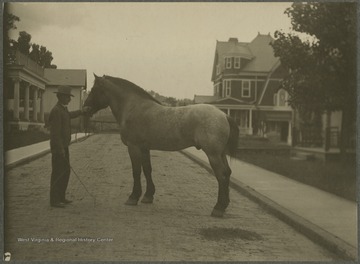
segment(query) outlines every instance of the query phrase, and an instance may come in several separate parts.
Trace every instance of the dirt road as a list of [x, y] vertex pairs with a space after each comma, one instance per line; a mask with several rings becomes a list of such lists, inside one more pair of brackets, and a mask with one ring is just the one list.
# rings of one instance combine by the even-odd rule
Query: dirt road
[[156, 188], [154, 204], [140, 204], [134, 207], [123, 205], [132, 189], [131, 163], [125, 146], [121, 143], [119, 135], [114, 134], [93, 135], [84, 141], [70, 145], [71, 165], [92, 196], [88, 194], [76, 175], [72, 173], [68, 189], [68, 198], [75, 202], [64, 209], [49, 207], [49, 187], [51, 168], [51, 155], [49, 154], [27, 164], [12, 169], [5, 174], [5, 204], [6, 208], [5, 223], [5, 252], [10, 252], [13, 260], [82, 261], [86, 260], [103, 261], [309, 261], [328, 261], [336, 259], [334, 255], [314, 243], [265, 211], [255, 203], [242, 196], [232, 189], [230, 193], [231, 202], [223, 219], [210, 217], [211, 210], [216, 202], [217, 194], [217, 183], [215, 178], [204, 169], [178, 152], [152, 152], [153, 177]]

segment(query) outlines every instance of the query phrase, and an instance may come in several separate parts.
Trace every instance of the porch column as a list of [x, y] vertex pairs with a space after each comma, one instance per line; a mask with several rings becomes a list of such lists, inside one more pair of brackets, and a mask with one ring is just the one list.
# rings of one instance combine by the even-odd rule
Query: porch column
[[227, 111], [227, 115], [231, 116], [230, 115], [230, 109], [228, 107]]
[[29, 121], [29, 100], [30, 86], [32, 85], [28, 84], [25, 88], [24, 109], [24, 117], [26, 121]]
[[44, 122], [44, 91], [42, 90], [38, 91], [40, 92], [40, 122]]
[[38, 87], [34, 87], [33, 98], [33, 116], [32, 118], [34, 122], [37, 122], [37, 111], [38, 113], [37, 107], [37, 103], [38, 91]]
[[19, 116], [20, 98], [20, 80], [19, 78], [15, 78], [14, 80], [13, 78], [14, 84], [14, 101], [13, 112], [13, 116], [14, 120], [19, 120]]
[[252, 109], [249, 109], [249, 127], [248, 132], [249, 130], [249, 135], [252, 135], [253, 134], [252, 119]]
[[291, 146], [292, 144], [292, 123], [290, 120], [288, 123], [288, 133], [287, 144]]
[[324, 136], [324, 148], [325, 152], [329, 151], [331, 142], [330, 128], [331, 126], [331, 113], [330, 111], [326, 111], [325, 122], [325, 127]]

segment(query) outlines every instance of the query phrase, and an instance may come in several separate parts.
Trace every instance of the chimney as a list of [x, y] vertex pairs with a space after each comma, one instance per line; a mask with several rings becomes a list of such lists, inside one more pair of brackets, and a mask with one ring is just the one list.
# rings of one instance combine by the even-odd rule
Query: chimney
[[228, 42], [238, 43], [238, 39], [236, 38], [229, 38], [229, 41]]

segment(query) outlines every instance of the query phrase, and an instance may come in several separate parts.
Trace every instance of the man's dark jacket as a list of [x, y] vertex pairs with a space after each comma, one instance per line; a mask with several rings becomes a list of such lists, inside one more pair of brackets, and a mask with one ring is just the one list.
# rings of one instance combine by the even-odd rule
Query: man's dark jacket
[[80, 110], [69, 112], [59, 101], [53, 108], [50, 113], [49, 117], [50, 135], [50, 145], [52, 153], [59, 153], [63, 154], [68, 147], [71, 141], [71, 121], [70, 123], [71, 118], [75, 118], [81, 115], [81, 111]]

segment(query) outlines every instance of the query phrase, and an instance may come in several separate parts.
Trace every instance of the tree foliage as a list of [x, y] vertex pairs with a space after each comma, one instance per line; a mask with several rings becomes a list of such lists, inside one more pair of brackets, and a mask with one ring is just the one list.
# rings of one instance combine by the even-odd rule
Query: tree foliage
[[51, 63], [53, 59], [52, 53], [45, 48], [47, 47], [42, 46], [38, 46], [40, 45], [34, 43], [33, 45], [32, 43], [32, 49], [30, 53], [29, 52], [29, 57], [33, 60], [37, 62], [39, 65], [44, 67], [45, 68], [56, 68], [56, 65], [52, 65]]
[[13, 45], [15, 41], [9, 38], [9, 31], [17, 28], [15, 23], [20, 21], [20, 18], [8, 12], [8, 5], [4, 3], [3, 26], [3, 40], [4, 58], [5, 62], [7, 62], [12, 59], [10, 59], [10, 50]]
[[291, 95], [290, 103], [297, 108], [303, 108], [311, 111], [338, 110], [343, 110], [351, 104], [354, 112], [356, 103], [356, 3], [324, 3], [295, 3], [288, 9], [285, 12], [291, 19], [292, 26], [293, 30], [311, 36], [310, 40], [303, 40], [298, 35], [292, 34], [288, 34], [278, 31], [275, 32], [275, 40], [272, 44], [276, 56], [280, 57], [282, 65], [289, 69], [290, 74], [284, 79], [283, 86]]
[[29, 55], [30, 51], [31, 43], [31, 35], [29, 34], [25, 31], [21, 31], [20, 30], [19, 35], [17, 42], [15, 44], [15, 48], [19, 50], [22, 53], [26, 55]]
[[354, 133], [356, 118], [356, 47], [357, 30], [356, 32], [357, 8], [356, 3], [348, 2], [337, 3], [333, 2], [318, 2], [302, 3], [294, 3], [284, 12], [290, 17], [293, 31], [310, 36], [305, 40], [297, 34], [275, 31], [275, 40], [272, 44], [275, 56], [279, 57], [282, 64], [289, 70], [289, 74], [284, 78], [282, 85], [290, 94], [290, 104], [302, 112], [319, 113], [326, 111], [342, 111], [341, 146], [343, 151], [345, 140]]
[[161, 95], [158, 93], [152, 90], [150, 91], [148, 91], [148, 93], [161, 103], [165, 105], [172, 106], [183, 106], [190, 105], [194, 103], [193, 100], [185, 98], [186, 99], [177, 99], [173, 97], [168, 97]]
[[20, 21], [20, 18], [8, 12], [7, 4], [5, 4], [4, 17], [4, 37], [3, 41], [6, 61], [12, 61], [8, 58], [11, 56], [11, 50], [18, 50], [22, 53], [29, 56], [29, 57], [40, 65], [46, 68], [57, 68], [57, 66], [52, 64], [53, 57], [51, 52], [45, 47], [39, 45], [35, 43], [31, 43], [31, 35], [25, 31], [20, 31], [17, 41], [10, 39], [8, 34], [10, 30], [16, 29], [16, 22]]
[[53, 59], [52, 52], [51, 52], [45, 47], [35, 43], [31, 43], [31, 35], [24, 31], [20, 31], [22, 32], [19, 32], [19, 36], [17, 41], [14, 46], [17, 49], [24, 54], [27, 55], [38, 64], [43, 67], [46, 68], [54, 68], [58, 67], [56, 65], [52, 65], [51, 63]]

